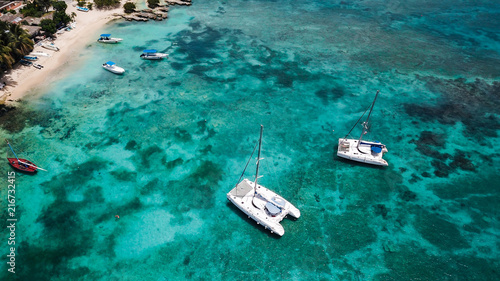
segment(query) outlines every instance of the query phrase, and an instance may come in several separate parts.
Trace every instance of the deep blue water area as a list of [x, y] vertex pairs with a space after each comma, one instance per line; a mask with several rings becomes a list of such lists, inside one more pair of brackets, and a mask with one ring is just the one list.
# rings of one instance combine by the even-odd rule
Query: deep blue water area
[[[124, 41], [112, 46], [89, 42], [74, 63], [68, 62], [68, 74], [42, 93], [23, 99], [16, 108], [0, 108], [0, 137], [9, 139], [18, 154], [49, 170], [33, 176], [16, 173], [16, 274], [7, 272], [8, 228], [1, 228], [2, 280], [278, 280], [500, 280], [500, 152], [500, 6], [492, 1], [286, 1], [194, 1], [191, 7], [171, 7], [168, 21], [139, 23], [117, 21], [97, 33], [108, 32]], [[229, 203], [225, 194], [234, 187], [257, 141], [261, 123], [264, 128], [260, 183], [283, 196], [301, 210], [301, 218], [282, 220], [286, 235], [280, 238], [262, 228]], [[342, 160], [336, 156], [338, 138], [343, 138], [371, 103], [378, 89], [380, 93], [371, 117], [371, 128], [365, 139], [379, 140], [388, 146], [388, 167], [380, 168]], [[7, 222], [7, 173], [13, 170], [6, 161], [0, 168], [4, 180], [1, 188], [0, 219]], [[146, 61], [138, 58], [145, 48], [170, 54], [164, 61]], [[109, 59], [127, 71], [121, 77], [106, 71], [100, 66]], [[255, 160], [245, 174], [250, 180], [255, 174]], [[356, 139], [362, 131], [359, 125], [351, 134]], [[12, 153], [5, 146], [0, 153]]]

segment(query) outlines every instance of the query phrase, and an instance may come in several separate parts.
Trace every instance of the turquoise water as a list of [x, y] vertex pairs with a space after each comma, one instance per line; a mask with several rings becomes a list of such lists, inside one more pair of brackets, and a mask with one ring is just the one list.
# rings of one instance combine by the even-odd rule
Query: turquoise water
[[[500, 7], [487, 1], [430, 3], [422, 1], [390, 1], [382, 6], [379, 1], [240, 1], [194, 2], [192, 6], [171, 8], [168, 21], [143, 23], [118, 22], [101, 30], [125, 39], [119, 45], [102, 45], [92, 41], [69, 67], [70, 73], [37, 98], [25, 99], [17, 109], [2, 109], [0, 137], [9, 139], [19, 154], [49, 171], [32, 176], [16, 173], [16, 274], [7, 272], [8, 230], [3, 228], [1, 280], [219, 280], [500, 280], [499, 166], [500, 92]], [[284, 219], [285, 235], [280, 238], [272, 235], [229, 204], [225, 195], [236, 183], [258, 137], [260, 123], [265, 127], [260, 183], [284, 196], [302, 211], [299, 220]], [[377, 89], [381, 92], [371, 119], [372, 129], [366, 138], [381, 140], [387, 145], [389, 167], [378, 168], [341, 160], [335, 156], [337, 139], [345, 135], [371, 102]], [[140, 51], [152, 48], [171, 54], [168, 61], [141, 61]], [[122, 77], [103, 70], [100, 65], [110, 59], [127, 70]], [[1, 221], [7, 221], [7, 188], [1, 187]], [[6, 162], [0, 169], [7, 187], [7, 174], [11, 169]], [[252, 165], [246, 175], [250, 178], [255, 174]], [[359, 137], [359, 127], [351, 135]]]

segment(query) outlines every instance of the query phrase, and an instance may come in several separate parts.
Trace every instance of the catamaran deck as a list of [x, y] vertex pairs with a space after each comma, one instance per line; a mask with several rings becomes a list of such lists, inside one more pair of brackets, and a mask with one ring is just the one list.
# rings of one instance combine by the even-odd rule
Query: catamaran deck
[[227, 194], [227, 198], [242, 211], [257, 222], [257, 224], [262, 224], [266, 229], [270, 229], [272, 233], [275, 233], [281, 236], [284, 234], [284, 229], [281, 225], [280, 222], [289, 214], [297, 218], [300, 218], [300, 211], [289, 202], [274, 192], [258, 184], [256, 188], [256, 193], [254, 196], [254, 185], [255, 183], [245, 179], [229, 192]]

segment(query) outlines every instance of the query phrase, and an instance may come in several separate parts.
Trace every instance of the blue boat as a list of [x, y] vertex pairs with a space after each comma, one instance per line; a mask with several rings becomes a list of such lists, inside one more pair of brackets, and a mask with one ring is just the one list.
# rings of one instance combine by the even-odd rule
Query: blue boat
[[85, 12], [88, 12], [89, 10], [89, 9], [84, 7], [76, 6], [77, 10]]
[[20, 62], [22, 65], [29, 66], [33, 64], [32, 62], [27, 60], [21, 59]]
[[110, 34], [101, 34], [99, 39], [97, 41], [101, 43], [117, 43], [123, 40], [122, 38], [115, 38], [109, 37], [112, 35]]
[[38, 58], [39, 57], [33, 56], [24, 56], [23, 58], [27, 60], [36, 61]]
[[109, 61], [102, 65], [103, 68], [113, 73], [118, 74], [122, 74], [126, 71], [123, 68], [116, 66], [115, 62]]

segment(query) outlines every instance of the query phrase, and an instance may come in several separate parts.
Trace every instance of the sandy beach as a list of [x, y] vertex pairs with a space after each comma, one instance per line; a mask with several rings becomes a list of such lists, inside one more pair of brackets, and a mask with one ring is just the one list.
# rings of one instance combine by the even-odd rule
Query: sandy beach
[[35, 45], [33, 52], [43, 52], [49, 54], [49, 57], [39, 56], [36, 63], [43, 65], [43, 69], [37, 69], [32, 66], [25, 66], [18, 64], [12, 70], [5, 74], [1, 80], [6, 82], [7, 86], [0, 92], [0, 103], [12, 104], [26, 96], [50, 85], [54, 80], [59, 79], [64, 75], [64, 70], [71, 62], [70, 58], [76, 55], [88, 44], [95, 41], [99, 36], [98, 31], [104, 27], [110, 21], [121, 17], [116, 14], [123, 12], [123, 8], [119, 8], [110, 10], [92, 10], [88, 12], [81, 12], [76, 10], [76, 6], [69, 5], [67, 9], [67, 14], [76, 13], [77, 17], [75, 18], [76, 28], [57, 35], [57, 39], [52, 42], [60, 49], [57, 52], [43, 48], [40, 44]]

